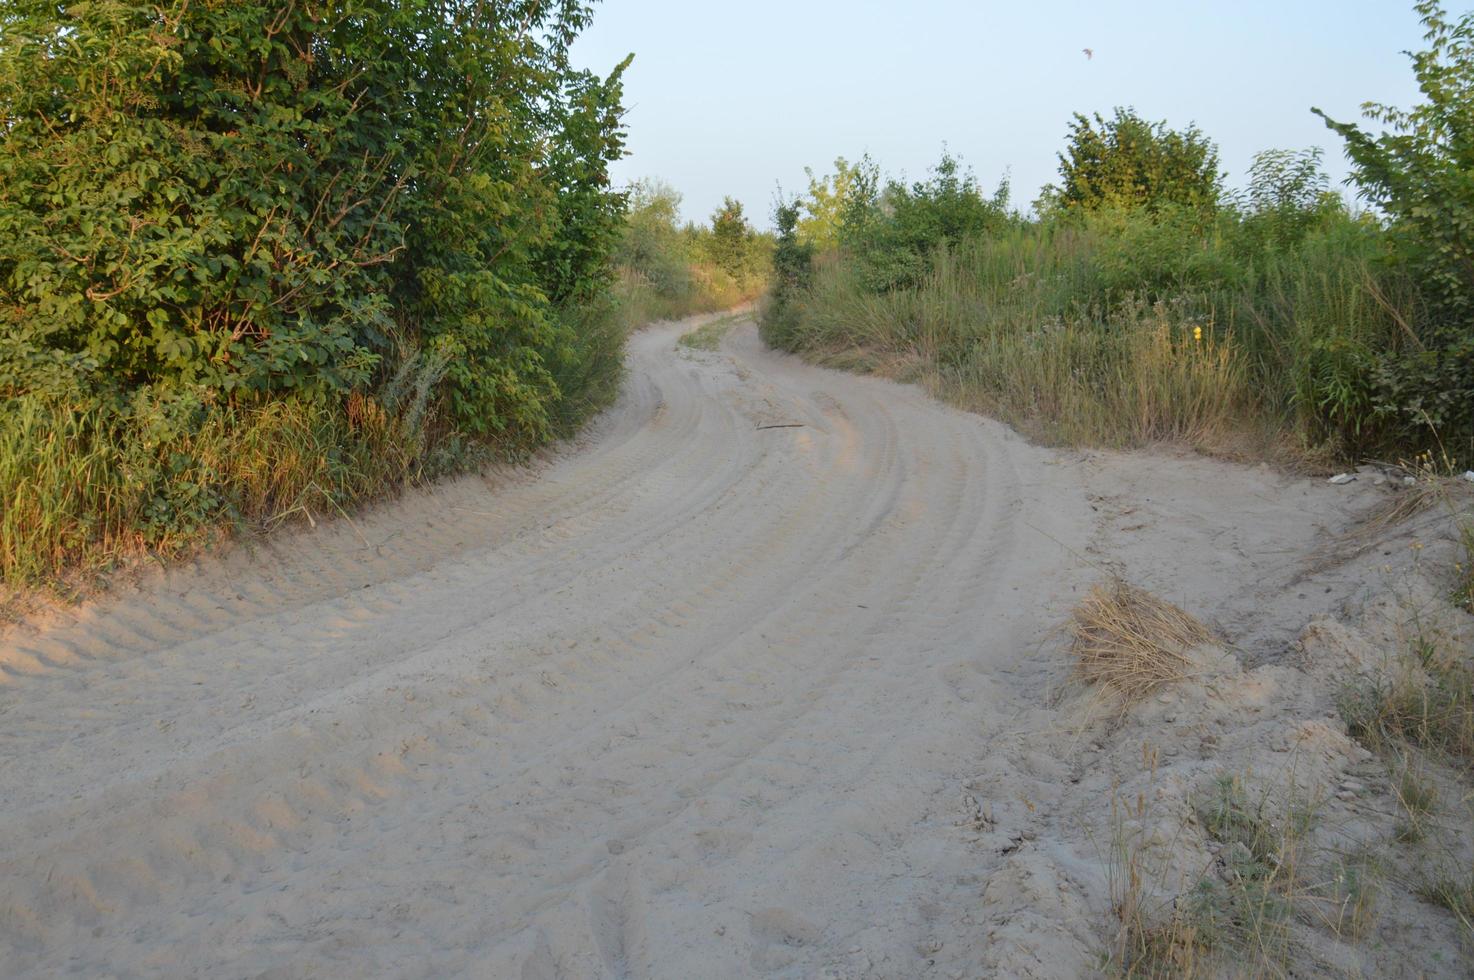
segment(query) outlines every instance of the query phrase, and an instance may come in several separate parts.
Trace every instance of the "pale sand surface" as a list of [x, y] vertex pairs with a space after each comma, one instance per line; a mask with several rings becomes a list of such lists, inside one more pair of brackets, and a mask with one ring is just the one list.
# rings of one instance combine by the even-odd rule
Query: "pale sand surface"
[[[624, 397], [578, 442], [525, 471], [462, 479], [373, 510], [153, 576], [109, 598], [10, 629], [0, 647], [0, 976], [630, 977], [1090, 975], [1104, 946], [1109, 913], [1102, 831], [1116, 787], [1143, 779], [1142, 740], [1174, 751], [1160, 765], [1185, 788], [1221, 764], [1274, 769], [1314, 744], [1308, 768], [1331, 778], [1364, 760], [1327, 712], [1329, 679], [1284, 663], [1306, 624], [1322, 616], [1353, 621], [1386, 587], [1370, 557], [1318, 568], [1305, 558], [1374, 502], [1375, 492], [1184, 455], [1060, 452], [1032, 446], [999, 423], [942, 406], [917, 388], [823, 370], [763, 349], [750, 322], [738, 325], [713, 354], [676, 348], [684, 324], [654, 327], [633, 337]], [[1085, 590], [1111, 570], [1181, 605], [1226, 634], [1235, 655], [1213, 666], [1220, 683], [1173, 694], [1127, 721], [1087, 719], [1089, 698], [1071, 688], [1062, 625]], [[1391, 964], [1458, 976], [1457, 931], [1435, 916], [1408, 912], [1389, 926], [1415, 954], [1328, 950], [1369, 975]]]

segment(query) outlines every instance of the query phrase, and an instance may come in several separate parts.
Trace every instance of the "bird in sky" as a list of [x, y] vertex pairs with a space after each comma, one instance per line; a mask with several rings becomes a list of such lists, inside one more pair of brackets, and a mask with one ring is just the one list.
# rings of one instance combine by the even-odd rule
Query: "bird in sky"
[[1087, 47], [1082, 49], [1083, 52], [1087, 58], [1087, 60], [1093, 60], [1093, 49]]

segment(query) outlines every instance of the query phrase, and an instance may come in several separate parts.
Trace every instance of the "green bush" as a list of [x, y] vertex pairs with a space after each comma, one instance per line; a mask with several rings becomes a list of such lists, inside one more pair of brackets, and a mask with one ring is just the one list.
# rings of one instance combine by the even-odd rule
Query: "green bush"
[[780, 200], [775, 204], [774, 219], [777, 232], [773, 257], [773, 279], [761, 320], [761, 334], [770, 345], [791, 350], [798, 313], [796, 305], [812, 281], [813, 245], [800, 239], [799, 231], [801, 210], [798, 201]]
[[[42, 559], [12, 535], [1, 552], [5, 579], [51, 572], [137, 532], [152, 545], [186, 539], [231, 514], [253, 519], [299, 504], [294, 490], [263, 491], [260, 475], [238, 460], [223, 469], [210, 460], [282, 449], [277, 436], [322, 455], [308, 482], [334, 503], [353, 500], [482, 448], [516, 453], [566, 430], [609, 392], [620, 370], [619, 341], [611, 329], [612, 254], [623, 232], [624, 194], [609, 189], [608, 163], [623, 154], [620, 66], [607, 78], [571, 68], [567, 48], [591, 16], [586, 3], [507, 2], [213, 2], [105, 0], [69, 5], [15, 0], [0, 18], [0, 413], [9, 432], [0, 495], [12, 503], [44, 484], [55, 498], [57, 527]], [[419, 381], [409, 403], [395, 393], [406, 363]], [[88, 461], [86, 473], [47, 455], [60, 446]], [[66, 473], [106, 491], [62, 486]]]
[[873, 165], [863, 162], [859, 172], [851, 175], [851, 186], [838, 238], [844, 250], [858, 263], [869, 286], [875, 293], [914, 286], [930, 271], [932, 254], [939, 247], [957, 246], [961, 241], [1006, 228], [1011, 220], [1008, 210], [1009, 187], [1004, 180], [990, 199], [983, 195], [975, 177], [945, 152], [926, 180], [908, 184], [892, 179], [881, 189]]
[[1110, 119], [1096, 113], [1093, 119], [1077, 112], [1071, 122], [1065, 151], [1059, 155], [1060, 184], [1044, 187], [1037, 209], [1042, 213], [1070, 214], [1106, 208], [1124, 210], [1170, 207], [1210, 212], [1216, 210], [1222, 194], [1222, 175], [1218, 169], [1218, 148], [1193, 125], [1182, 131], [1170, 129], [1165, 122], [1149, 122], [1132, 109], [1117, 107]]
[[1376, 353], [1373, 396], [1377, 417], [1404, 439], [1422, 441], [1433, 437], [1474, 459], [1474, 260], [1474, 74], [1474, 13], [1451, 20], [1437, 0], [1422, 0], [1414, 6], [1427, 29], [1428, 50], [1410, 55], [1424, 103], [1407, 110], [1372, 104], [1366, 114], [1391, 130], [1374, 136], [1354, 124], [1335, 121], [1316, 109], [1329, 127], [1343, 137], [1362, 196], [1390, 218], [1388, 242], [1394, 257], [1414, 273], [1426, 301], [1426, 316], [1405, 325], [1409, 342], [1397, 350]]

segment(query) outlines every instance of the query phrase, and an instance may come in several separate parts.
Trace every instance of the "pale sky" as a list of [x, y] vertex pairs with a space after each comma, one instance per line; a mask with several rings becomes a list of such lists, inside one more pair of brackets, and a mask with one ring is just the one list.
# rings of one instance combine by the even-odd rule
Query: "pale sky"
[[[886, 172], [921, 178], [945, 145], [971, 167], [989, 192], [1006, 169], [1011, 174], [1015, 204], [1026, 207], [1053, 176], [1071, 114], [1134, 105], [1144, 116], [1182, 127], [1194, 121], [1218, 144], [1231, 184], [1237, 185], [1258, 149], [1322, 146], [1334, 180], [1347, 172], [1337, 138], [1309, 110], [1315, 104], [1341, 119], [1359, 118], [1365, 100], [1410, 106], [1418, 94], [1405, 51], [1422, 47], [1422, 30], [1408, 0], [1013, 0], [914, 0], [908, 4], [861, 0], [760, 0], [723, 4], [670, 0], [603, 0], [573, 54], [579, 65], [605, 72], [631, 51], [637, 56], [626, 77], [630, 156], [615, 167], [617, 181], [659, 176], [683, 192], [685, 216], [703, 221], [728, 193], [764, 228], [778, 182], [790, 193], [805, 190], [804, 166], [826, 173], [837, 154], [853, 159], [868, 151]], [[1452, 14], [1469, 8], [1453, 1]]]

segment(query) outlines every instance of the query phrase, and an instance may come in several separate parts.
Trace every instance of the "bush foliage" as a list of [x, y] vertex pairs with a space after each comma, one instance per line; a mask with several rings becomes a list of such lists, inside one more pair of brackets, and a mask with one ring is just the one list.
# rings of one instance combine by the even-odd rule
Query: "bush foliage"
[[1216, 146], [1193, 125], [1182, 131], [1173, 130], [1164, 122], [1149, 122], [1132, 109], [1118, 107], [1109, 119], [1098, 113], [1092, 118], [1076, 113], [1069, 127], [1066, 150], [1059, 155], [1060, 185], [1044, 188], [1040, 210], [1058, 210], [1066, 213], [1109, 208], [1123, 210], [1142, 208], [1153, 211], [1166, 207], [1211, 211], [1217, 206], [1223, 189]]
[[1337, 122], [1314, 109], [1344, 141], [1362, 197], [1389, 217], [1388, 245], [1397, 261], [1417, 276], [1425, 303], [1425, 316], [1414, 325], [1415, 343], [1395, 352], [1376, 352], [1370, 359], [1377, 412], [1400, 428], [1464, 434], [1474, 431], [1474, 13], [1451, 20], [1436, 0], [1423, 0], [1415, 6], [1426, 29], [1427, 50], [1410, 55], [1424, 102], [1408, 111], [1375, 104], [1366, 107], [1369, 118], [1391, 130], [1374, 136], [1352, 123]]
[[[10, 440], [0, 472], [0, 571], [36, 575], [97, 545], [104, 558], [124, 538], [161, 547], [221, 518], [256, 517], [303, 505], [302, 492], [333, 506], [485, 449], [517, 452], [566, 430], [613, 389], [622, 350], [608, 299], [626, 202], [608, 183], [608, 163], [622, 154], [621, 65], [605, 78], [571, 68], [567, 49], [592, 12], [578, 0], [226, 2], [103, 0], [68, 5], [14, 0], [0, 17], [0, 405]], [[85, 494], [68, 492], [45, 461], [60, 447], [96, 462]], [[287, 449], [272, 439], [312, 443], [300, 461], [310, 480], [283, 479], [266, 461]], [[41, 493], [55, 498], [46, 521], [17, 523]], [[54, 526], [49, 546], [18, 543], [23, 532]], [[262, 455], [256, 469], [230, 457], [248, 446]]]

